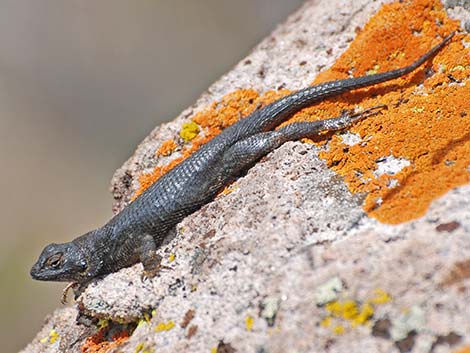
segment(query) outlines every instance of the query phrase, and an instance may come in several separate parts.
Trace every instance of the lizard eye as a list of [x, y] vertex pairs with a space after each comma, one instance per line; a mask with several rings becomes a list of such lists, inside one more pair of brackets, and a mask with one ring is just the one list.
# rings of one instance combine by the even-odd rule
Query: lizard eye
[[63, 255], [62, 253], [58, 253], [53, 255], [47, 259], [46, 264], [48, 267], [57, 268], [62, 265], [63, 261]]

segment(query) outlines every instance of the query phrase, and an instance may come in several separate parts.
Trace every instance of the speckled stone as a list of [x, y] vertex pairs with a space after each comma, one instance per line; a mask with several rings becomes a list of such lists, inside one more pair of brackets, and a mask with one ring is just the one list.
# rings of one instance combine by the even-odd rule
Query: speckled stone
[[[141, 281], [142, 268], [140, 264], [124, 269], [90, 285], [77, 300], [81, 314], [123, 322], [138, 322], [146, 312], [157, 311], [150, 319], [139, 324], [130, 339], [114, 351], [134, 353], [140, 346], [160, 352], [209, 352], [223, 342], [238, 352], [399, 352], [407, 349], [412, 352], [450, 352], [465, 344], [470, 344], [470, 321], [468, 313], [470, 296], [470, 185], [455, 189], [433, 203], [425, 216], [417, 220], [396, 226], [384, 225], [366, 216], [361, 207], [363, 195], [352, 195], [341, 179], [317, 157], [318, 147], [298, 142], [289, 142], [266, 157], [231, 187], [232, 192], [221, 196], [181, 222], [171, 240], [159, 250], [170, 270], [163, 271], [158, 278]], [[278, 87], [297, 89], [308, 85], [321, 69], [332, 64], [353, 38], [357, 26], [362, 26], [384, 1], [323, 0], [307, 2], [233, 69], [210, 87], [193, 106], [185, 110], [175, 121], [156, 128], [138, 147], [135, 153], [114, 176], [112, 189], [115, 197], [115, 212], [123, 208], [138, 187], [137, 176], [178, 156], [156, 157], [155, 152], [164, 140], [177, 137], [180, 126], [190, 115], [237, 88], [253, 88], [261, 92]], [[23, 352], [78, 352], [91, 329], [76, 322], [78, 308], [59, 309], [47, 320], [43, 329]], [[379, 304], [371, 304], [374, 312], [365, 325], [355, 326], [345, 318], [334, 318], [329, 326], [323, 321], [332, 314], [318, 300], [318, 289], [333, 279], [339, 279], [337, 301], [352, 301], [359, 307], [372, 301], [378, 288], [390, 297]], [[59, 339], [53, 343], [39, 341], [49, 335], [51, 329], [58, 331]], [[182, 325], [189, 310], [194, 311], [194, 318]], [[169, 330], [155, 328], [171, 322], [176, 324]], [[275, 303], [266, 315], [266, 303]], [[340, 334], [334, 329], [341, 325], [345, 330]], [[169, 254], [175, 254], [175, 261], [169, 262]]]

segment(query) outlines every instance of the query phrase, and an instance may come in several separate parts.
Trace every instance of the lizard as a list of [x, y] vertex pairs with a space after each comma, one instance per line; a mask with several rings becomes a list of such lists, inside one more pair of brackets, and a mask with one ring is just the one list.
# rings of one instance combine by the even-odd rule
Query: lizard
[[164, 267], [161, 263], [162, 258], [155, 252], [162, 244], [171, 229], [184, 218], [212, 200], [220, 190], [253, 165], [264, 156], [288, 141], [317, 136], [321, 133], [343, 130], [359, 120], [377, 113], [383, 106], [372, 107], [361, 112], [346, 111], [334, 118], [310, 122], [295, 122], [276, 129], [284, 121], [298, 111], [319, 101], [345, 92], [395, 79], [415, 70], [441, 50], [452, 39], [453, 32], [411, 64], [401, 68], [385, 72], [322, 83], [299, 90], [255, 111], [225, 129], [218, 135], [201, 147], [186, 159], [161, 177], [106, 224], [68, 242], [59, 244], [53, 243], [45, 247], [30, 272], [32, 278], [37, 280], [71, 282], [70, 286], [85, 285], [91, 281], [142, 261], [145, 276], [153, 277]]

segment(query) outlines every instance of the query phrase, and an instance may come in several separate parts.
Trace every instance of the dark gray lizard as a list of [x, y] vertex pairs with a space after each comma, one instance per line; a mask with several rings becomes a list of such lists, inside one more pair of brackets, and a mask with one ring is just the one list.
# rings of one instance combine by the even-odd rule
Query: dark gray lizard
[[160, 267], [161, 258], [155, 253], [170, 230], [185, 217], [213, 199], [220, 190], [262, 157], [287, 141], [316, 136], [320, 133], [341, 130], [351, 125], [356, 121], [374, 113], [371, 109], [356, 114], [348, 112], [339, 117], [313, 122], [297, 122], [275, 130], [277, 126], [297, 111], [323, 99], [352, 90], [394, 79], [413, 71], [438, 52], [452, 37], [453, 33], [409, 66], [383, 73], [328, 82], [306, 88], [282, 98], [256, 111], [227, 128], [181, 163], [160, 178], [134, 201], [103, 226], [64, 244], [51, 244], [45, 247], [36, 263], [31, 270], [31, 275], [34, 279], [50, 281], [69, 281], [79, 284], [85, 284], [96, 277], [105, 275], [142, 261], [146, 273], [152, 277]]

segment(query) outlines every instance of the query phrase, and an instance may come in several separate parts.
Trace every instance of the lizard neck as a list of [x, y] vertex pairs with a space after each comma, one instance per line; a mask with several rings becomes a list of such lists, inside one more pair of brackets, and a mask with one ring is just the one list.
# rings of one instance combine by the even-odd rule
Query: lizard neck
[[87, 269], [84, 274], [83, 282], [86, 282], [98, 276], [104, 275], [110, 272], [107, 266], [109, 256], [113, 251], [112, 247], [113, 243], [112, 238], [112, 229], [105, 226], [89, 232], [73, 240], [73, 242], [80, 250], [85, 255], [87, 263]]

